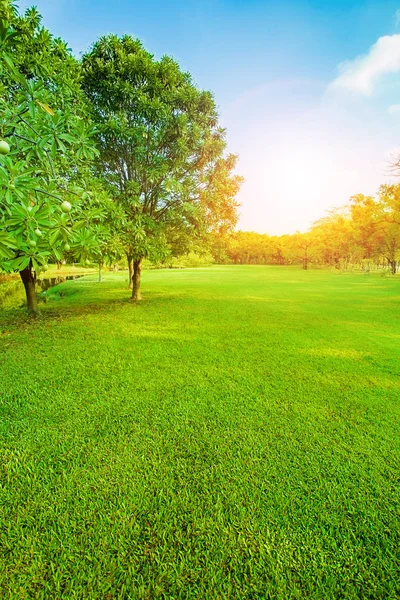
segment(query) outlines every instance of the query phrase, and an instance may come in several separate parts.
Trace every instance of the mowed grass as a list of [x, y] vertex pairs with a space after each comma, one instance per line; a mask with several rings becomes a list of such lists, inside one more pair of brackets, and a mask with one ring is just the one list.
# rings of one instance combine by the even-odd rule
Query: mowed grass
[[124, 274], [107, 274], [103, 285], [91, 277], [54, 287], [41, 321], [30, 323], [17, 311], [2, 314], [0, 395], [1, 399], [0, 598], [136, 599], [360, 599], [394, 599], [399, 597], [399, 518], [400, 279], [264, 266], [233, 267], [144, 272], [142, 304], [131, 305]]

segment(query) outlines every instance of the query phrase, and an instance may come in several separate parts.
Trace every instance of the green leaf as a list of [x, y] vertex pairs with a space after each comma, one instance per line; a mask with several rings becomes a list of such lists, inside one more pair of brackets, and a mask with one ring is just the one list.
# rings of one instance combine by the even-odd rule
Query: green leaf
[[14, 259], [10, 261], [10, 264], [14, 270], [19, 271], [21, 271], [25, 269], [30, 263], [31, 257], [28, 255], [24, 255], [26, 256], [21, 256]]
[[36, 99], [36, 103], [48, 114], [52, 116], [55, 114], [53, 110], [46, 104], [37, 100]]

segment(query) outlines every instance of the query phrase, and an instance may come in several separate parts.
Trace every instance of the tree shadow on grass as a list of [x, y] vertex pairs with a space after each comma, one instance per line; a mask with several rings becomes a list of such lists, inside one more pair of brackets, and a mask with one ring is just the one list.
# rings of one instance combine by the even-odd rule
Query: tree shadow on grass
[[0, 340], [2, 331], [12, 328], [16, 328], [38, 324], [49, 321], [56, 321], [102, 312], [109, 313], [120, 308], [129, 306], [136, 310], [143, 306], [150, 306], [167, 304], [174, 300], [182, 299], [187, 294], [180, 294], [163, 291], [145, 291], [143, 299], [138, 302], [132, 301], [129, 288], [119, 287], [107, 287], [95, 282], [80, 281], [79, 283], [71, 282], [64, 283], [52, 289], [45, 299], [39, 297], [39, 314], [35, 317], [28, 314], [25, 305], [0, 311]]
[[[118, 296], [105, 298], [95, 298], [91, 295], [85, 299], [86, 294], [81, 294], [82, 289], [67, 290], [73, 293], [65, 293], [62, 289], [55, 294], [53, 293], [44, 301], [39, 298], [39, 313], [36, 317], [30, 316], [27, 312], [25, 305], [0, 311], [0, 331], [3, 327], [31, 325], [49, 320], [57, 320], [80, 315], [101, 311], [101, 310], [108, 311], [114, 308], [130, 304], [134, 305], [129, 295], [129, 289], [125, 298], [118, 298]], [[114, 291], [118, 291], [117, 287]]]

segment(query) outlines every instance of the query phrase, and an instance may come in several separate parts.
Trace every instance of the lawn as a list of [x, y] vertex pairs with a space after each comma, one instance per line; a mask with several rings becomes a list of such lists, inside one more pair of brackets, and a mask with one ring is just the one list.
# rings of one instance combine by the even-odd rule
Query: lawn
[[0, 313], [1, 397], [0, 597], [10, 599], [240, 599], [394, 599], [400, 597], [399, 519], [400, 279], [281, 267], [231, 266], [180, 270], [146, 271], [143, 278], [143, 303], [132, 306], [123, 273], [107, 273], [103, 284], [96, 283], [94, 275], [53, 288], [40, 320], [28, 322], [19, 310]]
[[[22, 307], [25, 303], [25, 292], [20, 277], [17, 273], [11, 274], [0, 274], [0, 324], [1, 322], [1, 311], [17, 307]], [[58, 270], [56, 265], [51, 265], [48, 270], [40, 274], [39, 281], [43, 279], [62, 278], [95, 272], [93, 268], [89, 268], [72, 265], [63, 265], [62, 269]], [[39, 297], [39, 302], [41, 301], [40, 294], [40, 286], [37, 284], [37, 290]]]

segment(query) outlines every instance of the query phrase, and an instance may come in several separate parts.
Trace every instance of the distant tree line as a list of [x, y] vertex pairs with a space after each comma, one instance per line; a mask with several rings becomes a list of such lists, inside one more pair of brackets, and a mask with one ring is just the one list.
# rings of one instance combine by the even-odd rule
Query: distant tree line
[[330, 211], [327, 216], [314, 223], [308, 232], [289, 235], [273, 236], [253, 232], [237, 231], [230, 235], [213, 237], [212, 252], [216, 262], [239, 264], [301, 265], [306, 270], [311, 265], [321, 265], [346, 270], [352, 265], [358, 265], [364, 269], [378, 268], [389, 269], [394, 275], [397, 271], [400, 259], [400, 185], [382, 185], [376, 198], [359, 194], [354, 196], [346, 206]]

